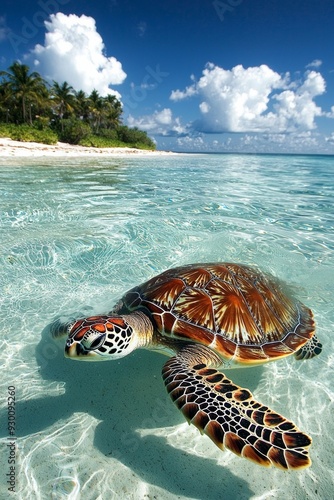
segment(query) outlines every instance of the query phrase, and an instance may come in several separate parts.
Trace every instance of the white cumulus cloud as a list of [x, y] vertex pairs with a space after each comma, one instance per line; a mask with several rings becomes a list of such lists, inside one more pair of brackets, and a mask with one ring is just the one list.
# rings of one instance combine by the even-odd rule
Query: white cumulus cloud
[[319, 68], [322, 64], [322, 60], [318, 59], [314, 59], [313, 61], [306, 65], [306, 68]]
[[325, 138], [326, 142], [327, 142], [334, 145], [334, 132], [332, 132], [330, 136], [326, 137]]
[[240, 65], [236, 66], [230, 70], [226, 70], [209, 62], [205, 68], [199, 81], [192, 84], [183, 91], [177, 90], [171, 93], [170, 100], [177, 101], [197, 95], [201, 100], [199, 107], [201, 118], [194, 123], [194, 129], [207, 133], [236, 132], [263, 132], [282, 133], [314, 129], [315, 125], [314, 118], [323, 114], [322, 110], [314, 102], [315, 97], [325, 92], [325, 82], [321, 74], [315, 71], [307, 71], [302, 82], [289, 82], [289, 75], [281, 76], [266, 65], [256, 67], [244, 68]]
[[165, 108], [160, 111], [156, 111], [152, 114], [143, 116], [136, 118], [130, 115], [127, 120], [127, 124], [131, 127], [136, 127], [147, 132], [152, 133], [163, 136], [180, 136], [185, 135], [187, 131], [186, 127], [182, 126], [179, 118], [175, 118], [173, 117], [171, 109]]
[[334, 106], [332, 106], [330, 112], [325, 113], [325, 116], [329, 118], [334, 118]]
[[122, 64], [114, 57], [108, 57], [104, 54], [105, 49], [103, 41], [96, 29], [95, 20], [91, 17], [83, 15], [79, 16], [73, 14], [67, 15], [60, 13], [50, 15], [50, 20], [45, 22], [46, 32], [44, 45], [36, 45], [29, 57], [33, 58], [38, 71], [50, 80], [54, 80], [60, 83], [66, 81], [77, 90], [83, 90], [89, 94], [94, 88], [102, 95], [113, 94], [119, 97], [119, 93], [109, 87], [112, 85], [121, 84], [127, 76], [122, 68]]

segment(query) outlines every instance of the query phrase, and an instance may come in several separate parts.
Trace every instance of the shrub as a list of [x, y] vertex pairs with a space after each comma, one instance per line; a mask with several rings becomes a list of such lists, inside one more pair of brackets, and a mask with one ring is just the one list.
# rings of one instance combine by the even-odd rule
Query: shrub
[[56, 144], [58, 140], [58, 136], [53, 131], [49, 129], [40, 130], [28, 125], [0, 124], [0, 136], [4, 137], [8, 137], [14, 140], [25, 142], [36, 142], [46, 144]]
[[1, 123], [0, 126], [0, 137], [6, 137], [11, 138], [12, 131], [14, 126], [10, 124]]
[[36, 130], [37, 134], [34, 134], [35, 139], [34, 140], [35, 142], [52, 145], [50, 144], [56, 144], [58, 141], [58, 137], [56, 133], [49, 129], [45, 129], [41, 130]]
[[58, 132], [58, 134], [60, 141], [71, 144], [78, 144], [84, 139], [88, 137], [91, 133], [91, 129], [89, 125], [77, 119], [65, 119], [60, 122], [61, 128]]
[[99, 133], [98, 135], [102, 137], [117, 141], [118, 139], [117, 129], [100, 129]]
[[50, 119], [47, 117], [39, 116], [33, 123], [33, 125], [36, 129], [41, 130], [46, 130], [50, 128]]
[[79, 141], [79, 144], [86, 147], [108, 148], [113, 147], [123, 147], [127, 146], [127, 145], [123, 143], [116, 138], [117, 139], [112, 139], [100, 136], [101, 135], [99, 135], [92, 134]]
[[118, 136], [121, 141], [130, 145], [134, 147], [149, 149], [155, 149], [156, 147], [154, 143], [148, 136], [146, 132], [142, 131], [135, 127], [134, 128], [130, 128], [126, 126], [120, 126], [117, 130]]
[[126, 126], [121, 126], [116, 129], [101, 129], [98, 135], [92, 133], [91, 127], [86, 123], [81, 120], [73, 118], [56, 121], [52, 122], [52, 128], [48, 127], [48, 118], [44, 118], [34, 122], [33, 126], [25, 124], [17, 125], [4, 123], [0, 125], [0, 137], [8, 137], [15, 140], [27, 142], [37, 142], [47, 144], [55, 144], [58, 140], [72, 144], [79, 144], [83, 146], [104, 148], [111, 147], [131, 147], [139, 149], [155, 149], [155, 143], [148, 137], [146, 133], [136, 128], [132, 129]]

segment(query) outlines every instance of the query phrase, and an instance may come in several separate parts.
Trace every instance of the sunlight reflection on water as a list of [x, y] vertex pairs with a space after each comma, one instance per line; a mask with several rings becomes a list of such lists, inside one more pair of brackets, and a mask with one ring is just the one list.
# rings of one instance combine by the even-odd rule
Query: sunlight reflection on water
[[[331, 467], [334, 429], [332, 420], [333, 380], [333, 312], [332, 303], [334, 283], [333, 258], [333, 166], [331, 157], [207, 155], [190, 155], [170, 158], [62, 160], [26, 160], [2, 159], [0, 166], [1, 295], [0, 300], [1, 347], [4, 361], [0, 381], [4, 395], [9, 384], [17, 386], [18, 456], [18, 482], [22, 498], [121, 498], [143, 498], [147, 495], [163, 498], [221, 498], [222, 490], [227, 498], [281, 498], [288, 493], [292, 499], [330, 498], [334, 476]], [[293, 360], [286, 360], [260, 368], [236, 371], [231, 375], [236, 382], [249, 387], [260, 400], [288, 416], [313, 436], [311, 469], [297, 473], [263, 470], [227, 452], [222, 453], [195, 429], [187, 426], [166, 395], [160, 376], [163, 359], [157, 354], [139, 351], [121, 361], [102, 366], [71, 363], [63, 358], [62, 345], [54, 344], [44, 332], [48, 324], [59, 315], [65, 316], [84, 310], [106, 312], [127, 289], [172, 266], [199, 261], [233, 261], [255, 264], [292, 284], [301, 300], [313, 307], [324, 351], [318, 359], [297, 365]], [[8, 492], [3, 484], [0, 497]], [[5, 421], [5, 409], [0, 417]]]

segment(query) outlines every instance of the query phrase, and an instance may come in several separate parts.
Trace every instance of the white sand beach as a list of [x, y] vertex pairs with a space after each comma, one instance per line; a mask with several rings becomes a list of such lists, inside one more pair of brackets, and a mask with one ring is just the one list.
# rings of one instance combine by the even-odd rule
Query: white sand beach
[[58, 142], [56, 145], [50, 145], [33, 142], [25, 142], [17, 141], [7, 138], [0, 138], [0, 157], [44, 157], [48, 156], [59, 157], [68, 157], [101, 156], [120, 156], [129, 155], [148, 156], [161, 156], [177, 154], [172, 152], [164, 151], [146, 150], [142, 150], [134, 148], [103, 148], [87, 147]]

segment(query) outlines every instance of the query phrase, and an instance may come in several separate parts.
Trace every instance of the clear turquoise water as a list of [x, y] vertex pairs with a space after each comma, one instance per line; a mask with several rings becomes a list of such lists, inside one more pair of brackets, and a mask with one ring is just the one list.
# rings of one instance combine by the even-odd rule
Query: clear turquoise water
[[[19, 498], [54, 499], [156, 498], [163, 499], [256, 499], [281, 498], [306, 499], [332, 498], [334, 479], [333, 371], [334, 219], [334, 158], [321, 156], [184, 155], [168, 157], [98, 159], [0, 159], [0, 285], [1, 399], [1, 436], [7, 444], [7, 386], [16, 386], [16, 479]], [[63, 359], [62, 346], [49, 339], [48, 326], [56, 316], [66, 317], [75, 311], [100, 312], [108, 310], [127, 289], [172, 266], [198, 261], [232, 261], [255, 264], [292, 284], [299, 298], [313, 308], [324, 349], [322, 355], [306, 363], [287, 359], [262, 367], [228, 373], [233, 380], [251, 389], [259, 400], [287, 416], [313, 437], [311, 469], [288, 473], [260, 468], [227, 452], [221, 452], [194, 428], [187, 425], [166, 394], [160, 375], [164, 357], [152, 352], [140, 351], [113, 363], [92, 364], [76, 363]], [[7, 496], [8, 448], [2, 447], [0, 498]]]

